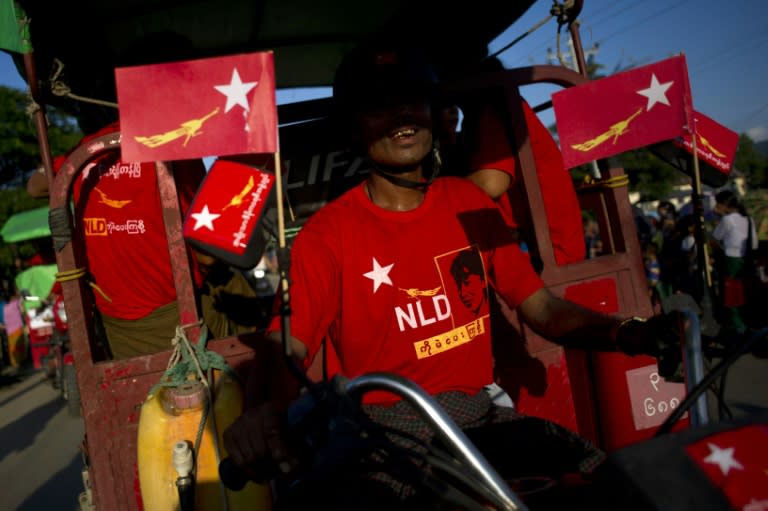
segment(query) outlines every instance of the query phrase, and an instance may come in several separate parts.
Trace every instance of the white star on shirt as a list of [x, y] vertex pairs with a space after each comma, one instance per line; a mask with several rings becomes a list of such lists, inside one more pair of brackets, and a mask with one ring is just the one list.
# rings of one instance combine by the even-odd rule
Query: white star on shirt
[[374, 257], [373, 259], [373, 270], [364, 274], [364, 276], [372, 280], [374, 285], [373, 290], [374, 294], [376, 292], [382, 283], [392, 285], [392, 281], [390, 279], [388, 274], [394, 265], [392, 264], [382, 267]]
[[218, 214], [214, 214], [209, 211], [207, 204], [206, 203], [200, 213], [192, 213], [191, 217], [195, 219], [196, 223], [193, 229], [195, 231], [202, 227], [205, 227], [214, 232], [213, 221], [222, 215]]
[[727, 475], [731, 468], [741, 469], [745, 468], [734, 458], [734, 447], [722, 449], [712, 443], [707, 443], [711, 453], [703, 460], [704, 462], [718, 465], [723, 475]]
[[256, 82], [249, 82], [243, 83], [236, 68], [233, 71], [231, 81], [228, 85], [215, 85], [214, 88], [219, 92], [225, 95], [227, 98], [225, 109], [225, 114], [236, 105], [242, 106], [246, 112], [249, 111], [248, 101], [246, 96], [249, 91], [259, 84]]
[[651, 83], [649, 87], [645, 89], [637, 90], [637, 93], [648, 98], [646, 109], [648, 111], [657, 103], [661, 103], [670, 106], [670, 104], [666, 96], [666, 92], [672, 85], [675, 81], [671, 81], [660, 84], [655, 74], [652, 74]]

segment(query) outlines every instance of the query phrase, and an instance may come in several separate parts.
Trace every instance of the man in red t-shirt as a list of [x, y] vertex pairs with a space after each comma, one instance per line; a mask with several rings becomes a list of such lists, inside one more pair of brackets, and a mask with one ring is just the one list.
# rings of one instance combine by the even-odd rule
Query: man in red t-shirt
[[[90, 281], [95, 290], [94, 297], [113, 358], [120, 359], [169, 349], [178, 323], [176, 296], [155, 167], [154, 163], [123, 162], [118, 151], [108, 151], [88, 163], [75, 180], [74, 195], [76, 227], [85, 243]], [[187, 210], [206, 171], [201, 159], [174, 162], [173, 168], [182, 214]], [[94, 138], [119, 131], [119, 125], [115, 123], [83, 138], [77, 147], [88, 144]], [[47, 181], [42, 189], [34, 182], [29, 182], [28, 191], [34, 196], [42, 196], [47, 190]], [[58, 171], [67, 156], [60, 156], [54, 160], [54, 171]]]
[[[662, 321], [626, 320], [595, 312], [554, 296], [543, 285], [527, 257], [515, 243], [488, 194], [464, 178], [435, 176], [432, 102], [437, 88], [433, 72], [417, 49], [390, 44], [363, 48], [348, 55], [338, 70], [334, 87], [335, 104], [372, 164], [367, 180], [320, 209], [306, 222], [293, 243], [291, 259], [290, 342], [293, 354], [306, 367], [319, 350], [326, 335], [335, 348], [344, 376], [353, 377], [372, 372], [386, 372], [406, 377], [430, 393], [459, 426], [481, 438], [491, 425], [498, 435], [489, 443], [491, 463], [519, 464], [539, 475], [592, 469], [604, 456], [589, 443], [554, 423], [520, 415], [510, 408], [495, 406], [483, 389], [492, 378], [489, 314], [487, 300], [461, 300], [465, 268], [483, 268], [483, 277], [536, 333], [570, 346], [623, 351], [633, 354], [654, 351]], [[269, 459], [290, 466], [289, 452], [280, 437], [279, 415], [296, 396], [297, 385], [282, 357], [281, 340], [282, 317], [276, 317], [268, 330], [275, 358], [263, 357], [264, 367], [252, 375], [247, 394], [248, 409], [223, 435], [231, 459], [248, 473], [248, 464]], [[409, 404], [388, 393], [365, 393], [363, 410], [375, 421], [429, 443], [432, 432], [414, 413]], [[360, 470], [354, 483], [334, 486], [334, 478], [317, 491], [329, 491], [329, 499], [312, 491], [312, 498], [328, 503], [338, 496], [348, 502], [354, 495], [370, 502], [365, 470]], [[374, 502], [386, 509], [392, 503], [383, 498]], [[454, 280], [451, 269], [457, 267], [461, 282]], [[514, 428], [525, 423], [525, 434]]]

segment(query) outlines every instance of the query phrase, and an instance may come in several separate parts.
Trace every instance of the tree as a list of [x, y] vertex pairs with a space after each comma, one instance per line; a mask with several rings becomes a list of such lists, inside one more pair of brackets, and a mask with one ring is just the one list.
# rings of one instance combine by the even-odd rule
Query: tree
[[743, 173], [751, 187], [764, 187], [768, 186], [768, 159], [758, 151], [754, 142], [747, 134], [741, 134], [740, 136], [734, 164], [735, 168]]
[[630, 189], [639, 192], [641, 201], [660, 200], [667, 198], [673, 190], [674, 186], [690, 182], [690, 178], [682, 172], [644, 148], [626, 152], [619, 156], [621, 164], [630, 179]]
[[[16, 89], [0, 86], [0, 188], [24, 187], [28, 177], [37, 167], [41, 161], [39, 145], [33, 121], [26, 113], [30, 100], [24, 92]], [[48, 138], [53, 155], [64, 153], [76, 145], [82, 135], [75, 119], [51, 107], [47, 109], [48, 127]]]
[[[16, 89], [0, 86], [0, 226], [4, 225], [8, 218], [13, 214], [45, 205], [46, 201], [31, 198], [26, 191], [26, 182], [31, 174], [41, 163], [39, 144], [33, 122], [26, 112], [30, 100], [24, 92]], [[53, 155], [62, 154], [74, 147], [80, 139], [82, 135], [74, 118], [52, 108], [47, 108], [48, 130], [48, 139]], [[27, 242], [10, 245], [4, 243], [0, 239], [0, 287], [6, 286], [14, 276], [17, 270], [14, 263], [17, 257], [25, 258], [31, 256], [34, 250], [31, 244]]]
[[[610, 165], [622, 167], [629, 178], [629, 189], [640, 193], [640, 201], [648, 201], [666, 199], [673, 190], [674, 186], [688, 183], [691, 179], [682, 172], [644, 148], [635, 150], [620, 154], [610, 159]], [[570, 170], [575, 184], [583, 182], [586, 176], [592, 173], [591, 167], [585, 164]]]
[[[10, 216], [18, 212], [24, 211], [44, 206], [46, 203], [44, 200], [34, 199], [28, 195], [25, 188], [6, 188], [0, 190], [0, 226], [4, 225]], [[3, 281], [8, 282], [14, 277], [18, 269], [15, 266], [15, 260], [18, 256], [22, 259], [26, 259], [34, 254], [34, 249], [31, 243], [27, 242], [23, 242], [11, 244], [5, 244], [0, 241], [0, 292], [2, 288]]]

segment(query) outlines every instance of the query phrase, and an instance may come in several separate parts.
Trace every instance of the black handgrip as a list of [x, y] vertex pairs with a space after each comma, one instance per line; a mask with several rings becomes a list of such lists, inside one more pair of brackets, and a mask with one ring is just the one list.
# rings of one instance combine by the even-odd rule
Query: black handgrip
[[220, 480], [227, 489], [234, 491], [241, 491], [245, 486], [249, 480], [261, 483], [265, 483], [274, 478], [279, 474], [279, 470], [277, 466], [273, 461], [269, 460], [255, 464], [249, 466], [247, 472], [241, 468], [228, 458], [224, 458], [219, 464], [218, 468]]

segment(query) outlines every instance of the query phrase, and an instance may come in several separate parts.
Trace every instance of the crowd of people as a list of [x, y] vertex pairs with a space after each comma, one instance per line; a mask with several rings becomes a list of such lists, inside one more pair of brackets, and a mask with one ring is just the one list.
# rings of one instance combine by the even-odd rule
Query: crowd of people
[[762, 319], [752, 313], [752, 307], [761, 295], [765, 281], [760, 274], [759, 240], [754, 219], [750, 216], [738, 194], [730, 189], [724, 189], [714, 195], [714, 206], [709, 214], [701, 216], [700, 225], [694, 213], [682, 213], [671, 201], [659, 201], [655, 218], [644, 215], [642, 211], [636, 210], [636, 218], [650, 295], [657, 306], [670, 296], [681, 293], [689, 295], [699, 304], [707, 297], [713, 305], [713, 313], [724, 330], [724, 334], [744, 334], [751, 328], [762, 326]]

